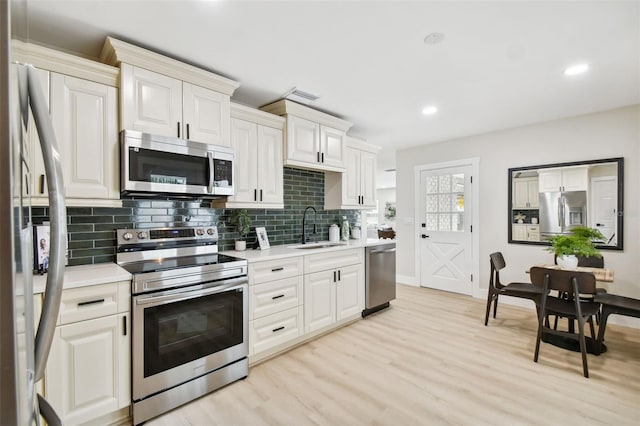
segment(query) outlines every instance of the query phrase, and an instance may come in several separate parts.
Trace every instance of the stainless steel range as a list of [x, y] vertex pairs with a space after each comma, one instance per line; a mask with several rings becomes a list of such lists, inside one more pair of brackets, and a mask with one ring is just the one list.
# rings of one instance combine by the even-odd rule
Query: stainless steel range
[[215, 226], [200, 228], [123, 229], [117, 231], [117, 263], [132, 274], [132, 379], [133, 423], [138, 424], [225, 385], [248, 375], [248, 285], [246, 260], [218, 254], [218, 232]]

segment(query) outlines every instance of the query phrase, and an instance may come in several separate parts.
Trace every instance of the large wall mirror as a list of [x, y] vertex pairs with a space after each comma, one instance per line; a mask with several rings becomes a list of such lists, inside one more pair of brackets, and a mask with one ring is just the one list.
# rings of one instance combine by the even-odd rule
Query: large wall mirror
[[602, 249], [623, 250], [623, 158], [606, 159], [511, 168], [508, 173], [509, 191], [508, 235], [510, 243], [549, 245], [547, 239], [556, 234], [569, 233], [574, 226], [586, 226], [599, 229], [606, 239], [597, 245]]

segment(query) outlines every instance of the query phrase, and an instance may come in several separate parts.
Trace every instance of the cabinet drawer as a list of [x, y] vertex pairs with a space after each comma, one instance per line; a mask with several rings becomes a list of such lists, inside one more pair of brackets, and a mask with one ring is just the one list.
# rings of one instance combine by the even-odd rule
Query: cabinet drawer
[[250, 319], [259, 318], [288, 309], [296, 307], [302, 304], [303, 278], [301, 275], [267, 283], [251, 286], [249, 292], [249, 304], [250, 308], [249, 313]]
[[331, 252], [304, 256], [304, 266], [305, 274], [327, 270], [349, 265], [362, 263], [363, 255], [363, 249], [359, 248], [354, 249], [344, 250], [338, 250]]
[[295, 276], [302, 274], [302, 256], [252, 263], [249, 264], [249, 284], [258, 284]]
[[121, 283], [113, 283], [63, 290], [58, 320], [58, 324], [67, 324], [114, 314], [121, 312], [128, 311], [128, 297], [119, 295], [129, 289], [129, 282], [123, 282]]
[[302, 334], [303, 320], [303, 307], [299, 306], [288, 310], [270, 315], [256, 320], [250, 321], [250, 342], [252, 349], [252, 354], [256, 354], [296, 338]]

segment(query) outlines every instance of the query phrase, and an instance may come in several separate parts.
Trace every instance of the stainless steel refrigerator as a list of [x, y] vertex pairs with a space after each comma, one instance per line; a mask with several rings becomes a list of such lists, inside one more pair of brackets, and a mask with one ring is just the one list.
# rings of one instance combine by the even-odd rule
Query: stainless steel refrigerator
[[[0, 260], [0, 425], [38, 425], [41, 416], [51, 425], [61, 424], [55, 412], [43, 397], [36, 394], [36, 383], [42, 379], [52, 341], [60, 303], [64, 273], [66, 242], [66, 213], [60, 156], [47, 105], [34, 68], [14, 60], [11, 54], [11, 39], [28, 41], [27, 0], [0, 1]], [[39, 325], [35, 328], [33, 300], [33, 240], [30, 199], [27, 189], [32, 178], [29, 168], [30, 145], [26, 130], [30, 119], [35, 121], [44, 160], [48, 187], [50, 225], [51, 229], [48, 273]], [[23, 320], [23, 331], [17, 327]]]
[[587, 191], [570, 191], [568, 192], [545, 192], [539, 194], [539, 219], [540, 233], [542, 238], [560, 234], [567, 234], [574, 228], [578, 226], [586, 226], [587, 220]]

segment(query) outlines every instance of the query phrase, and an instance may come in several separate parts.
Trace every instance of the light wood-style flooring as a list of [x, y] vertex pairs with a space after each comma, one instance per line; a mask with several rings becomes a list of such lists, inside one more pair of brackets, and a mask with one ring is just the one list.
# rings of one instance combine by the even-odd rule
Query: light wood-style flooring
[[542, 343], [539, 362], [533, 363], [536, 329], [535, 310], [500, 304], [496, 321], [491, 319], [488, 327], [483, 326], [485, 301], [444, 292], [399, 285], [397, 298], [391, 308], [364, 319], [251, 368], [249, 377], [146, 423], [155, 426], [218, 425], [425, 425], [632, 425], [640, 424], [640, 330], [613, 325], [607, 325], [606, 340], [608, 352], [600, 356], [588, 355], [590, 378], [583, 378], [580, 354]]

